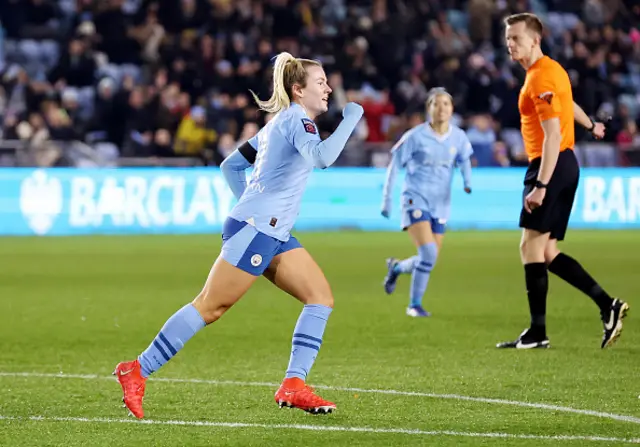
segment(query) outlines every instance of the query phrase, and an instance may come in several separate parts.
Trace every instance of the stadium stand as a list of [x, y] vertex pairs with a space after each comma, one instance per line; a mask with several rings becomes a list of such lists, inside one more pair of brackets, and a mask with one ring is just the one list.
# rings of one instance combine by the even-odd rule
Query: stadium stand
[[342, 165], [386, 165], [389, 148], [404, 130], [420, 121], [428, 88], [443, 85], [454, 95], [458, 122], [467, 129], [474, 148], [476, 166], [516, 166], [525, 164], [518, 128], [517, 97], [524, 73], [509, 61], [503, 44], [502, 16], [529, 10], [542, 16], [547, 26], [543, 49], [565, 65], [573, 81], [575, 98], [590, 115], [604, 119], [612, 116], [606, 141], [595, 143], [579, 132], [581, 163], [592, 166], [640, 165], [640, 135], [638, 128], [640, 93], [640, 3], [630, 0], [468, 0], [383, 0], [361, 1], [335, 0], [6, 0], [0, 3], [0, 166], [217, 166], [236, 146], [251, 137], [269, 117], [261, 115], [251, 101], [250, 88], [263, 98], [269, 94], [271, 58], [282, 49], [300, 57], [319, 59], [325, 64], [334, 91], [329, 112], [318, 121], [321, 131], [332, 131], [347, 100], [362, 102], [366, 116], [338, 163]]

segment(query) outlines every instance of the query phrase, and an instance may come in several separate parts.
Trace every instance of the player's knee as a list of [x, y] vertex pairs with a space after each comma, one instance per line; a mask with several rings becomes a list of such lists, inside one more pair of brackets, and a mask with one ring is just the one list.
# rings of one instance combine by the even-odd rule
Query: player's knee
[[231, 304], [226, 304], [217, 300], [205, 291], [203, 291], [194, 299], [193, 304], [202, 317], [206, 324], [210, 324], [218, 320], [231, 306]]
[[311, 293], [303, 300], [304, 304], [310, 305], [314, 304], [315, 305], [321, 305], [332, 308], [334, 307], [334, 300], [333, 295], [329, 292], [325, 292], [323, 293]]
[[322, 298], [318, 304], [320, 304], [327, 307], [332, 308], [334, 307], [334, 299], [332, 294], [328, 294]]
[[327, 281], [320, 281], [316, 284], [313, 284], [307, 288], [300, 301], [307, 305], [313, 304], [326, 306], [332, 308], [334, 307], [334, 298], [330, 287]]
[[229, 309], [229, 306], [219, 306], [218, 308], [212, 309], [207, 310], [202, 317], [206, 324], [210, 324], [220, 319], [223, 314]]
[[194, 302], [194, 306], [198, 310], [206, 324], [210, 324], [220, 319], [223, 314], [231, 307], [228, 306], [219, 305], [215, 307], [198, 307]]
[[434, 242], [430, 242], [419, 247], [418, 250], [419, 266], [424, 269], [430, 271], [435, 264], [437, 258], [438, 252], [438, 245]]

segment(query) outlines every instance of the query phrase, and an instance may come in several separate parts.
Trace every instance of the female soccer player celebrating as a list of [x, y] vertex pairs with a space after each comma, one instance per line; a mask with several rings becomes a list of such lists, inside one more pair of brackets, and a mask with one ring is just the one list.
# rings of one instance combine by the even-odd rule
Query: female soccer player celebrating
[[402, 229], [407, 231], [418, 251], [418, 255], [401, 261], [391, 258], [387, 259], [388, 271], [384, 281], [385, 291], [390, 295], [394, 290], [398, 276], [403, 273], [413, 273], [410, 294], [410, 303], [406, 311], [407, 315], [414, 317], [427, 317], [431, 315], [422, 307], [422, 300], [444, 236], [446, 221], [449, 215], [451, 188], [454, 168], [460, 164], [464, 182], [464, 192], [471, 193], [471, 168], [470, 157], [472, 153], [471, 145], [464, 131], [450, 123], [453, 111], [452, 97], [443, 89], [439, 88], [431, 90], [425, 109], [430, 120], [407, 131], [391, 150], [392, 154], [383, 191], [382, 215], [388, 219], [391, 209], [391, 199], [395, 177], [399, 168], [407, 168], [402, 195]]
[[[264, 111], [277, 114], [256, 136], [233, 152], [222, 164], [222, 170], [233, 192], [238, 199], [223, 227], [221, 254], [215, 262], [201, 291], [194, 300], [176, 312], [165, 324], [146, 350], [135, 360], [118, 364], [114, 372], [122, 386], [125, 404], [136, 417], [143, 418], [142, 402], [147, 378], [172, 358], [198, 331], [217, 320], [244, 295], [257, 278], [263, 274], [278, 287], [301, 301], [304, 306], [294, 331], [290, 359], [284, 380], [274, 397], [279, 406], [288, 406], [314, 413], [327, 413], [336, 408], [335, 404], [319, 397], [304, 383], [320, 348], [324, 331], [334, 300], [328, 283], [318, 265], [290, 232], [297, 216], [308, 178], [314, 167], [325, 169], [334, 163], [363, 114], [362, 106], [348, 102], [343, 111], [343, 120], [333, 134], [323, 142], [313, 120], [328, 109], [328, 97], [331, 92], [322, 65], [315, 61], [295, 58], [288, 53], [280, 53], [275, 60], [273, 78], [273, 94], [267, 101], [255, 100]], [[252, 165], [254, 169], [248, 185], [244, 170]]]

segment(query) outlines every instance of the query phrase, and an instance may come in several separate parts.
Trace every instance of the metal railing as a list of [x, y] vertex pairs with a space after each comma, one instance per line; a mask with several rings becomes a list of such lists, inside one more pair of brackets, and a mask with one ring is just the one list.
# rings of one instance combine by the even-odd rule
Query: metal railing
[[0, 165], [19, 167], [46, 167], [50, 164], [38, 162], [42, 159], [37, 155], [51, 151], [58, 152], [50, 158], [57, 160], [64, 154], [72, 166], [77, 165], [103, 167], [148, 167], [152, 166], [173, 167], [190, 167], [203, 166], [202, 160], [195, 157], [118, 157], [113, 160], [103, 154], [97, 149], [98, 145], [93, 146], [78, 140], [65, 141], [55, 140], [47, 140], [34, 144], [28, 140], [0, 139]]
[[[198, 157], [107, 157], [98, 149], [99, 145], [91, 145], [78, 140], [68, 141], [46, 140], [35, 145], [28, 140], [0, 139], [0, 166], [31, 167], [44, 167], [52, 165], [50, 161], [55, 160], [64, 155], [69, 166], [124, 167], [195, 167], [204, 166], [203, 161]], [[632, 166], [640, 166], [640, 145], [622, 145], [604, 142], [581, 142], [576, 145], [576, 153], [582, 166], [597, 167]], [[389, 152], [393, 142], [373, 143], [351, 141], [336, 162], [336, 166], [373, 166], [382, 167], [387, 165], [389, 160]], [[49, 150], [59, 155], [45, 156]], [[118, 150], [113, 146], [114, 152]]]

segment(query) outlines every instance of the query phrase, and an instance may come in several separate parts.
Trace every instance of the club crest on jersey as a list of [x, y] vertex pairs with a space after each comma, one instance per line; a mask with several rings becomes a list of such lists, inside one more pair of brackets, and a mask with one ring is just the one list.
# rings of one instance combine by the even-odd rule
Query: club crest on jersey
[[316, 134], [318, 133], [315, 125], [313, 121], [307, 118], [302, 118], [301, 120], [303, 124], [304, 128], [306, 132], [312, 134]]
[[262, 262], [262, 256], [259, 254], [255, 254], [251, 257], [250, 261], [252, 265], [252, 266], [256, 267], [260, 265]]
[[422, 212], [420, 209], [415, 209], [414, 211], [413, 209], [412, 215], [414, 219], [418, 219], [421, 218], [423, 213]]
[[543, 93], [538, 96], [539, 99], [543, 100], [549, 104], [552, 102], [554, 94], [554, 93], [549, 91]]

